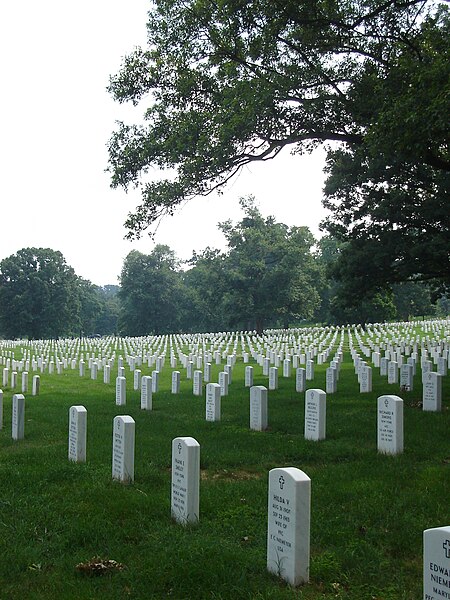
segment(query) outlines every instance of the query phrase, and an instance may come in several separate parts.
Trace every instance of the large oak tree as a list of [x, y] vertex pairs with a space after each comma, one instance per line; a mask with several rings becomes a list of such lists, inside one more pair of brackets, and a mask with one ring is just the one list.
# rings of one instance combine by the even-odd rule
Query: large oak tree
[[[286, 146], [299, 155], [325, 143], [328, 149], [326, 205], [333, 211], [325, 226], [331, 234], [351, 243], [337, 276], [343, 278], [354, 271], [357, 285], [349, 285], [349, 300], [362, 291], [379, 292], [387, 282], [413, 279], [447, 281], [448, 275], [449, 107], [449, 12], [445, 3], [433, 0], [305, 0], [154, 0], [148, 15], [148, 45], [127, 56], [120, 71], [111, 78], [109, 89], [117, 101], [137, 104], [144, 116], [143, 124], [119, 124], [109, 143], [109, 164], [113, 186], [139, 186], [143, 201], [127, 219], [128, 237], [138, 236], [164, 214], [173, 212], [181, 202], [221, 187], [247, 163], [272, 159]], [[164, 174], [157, 181], [149, 177], [156, 167]]]

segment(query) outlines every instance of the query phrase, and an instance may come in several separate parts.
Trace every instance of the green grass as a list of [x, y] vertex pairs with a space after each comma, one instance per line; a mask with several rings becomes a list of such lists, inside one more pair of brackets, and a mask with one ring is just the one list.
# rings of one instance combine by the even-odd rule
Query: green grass
[[[61, 375], [41, 374], [41, 396], [26, 395], [25, 440], [14, 442], [11, 438], [11, 390], [4, 388], [4, 426], [0, 436], [0, 599], [117, 599], [121, 598], [228, 599], [337, 599], [418, 600], [422, 587], [422, 532], [427, 528], [448, 525], [450, 488], [449, 377], [443, 383], [443, 412], [426, 414], [416, 405], [421, 398], [420, 367], [415, 380], [415, 392], [401, 394], [398, 386], [389, 386], [374, 368], [373, 392], [362, 396], [347, 352], [336, 394], [327, 397], [327, 438], [319, 443], [303, 440], [304, 394], [295, 393], [295, 376], [285, 380], [280, 369], [279, 390], [269, 392], [269, 431], [249, 431], [249, 390], [244, 387], [244, 363], [237, 361], [228, 397], [222, 399], [222, 421], [215, 423], [205, 422], [205, 399], [192, 396], [192, 381], [186, 381], [183, 368], [180, 396], [170, 394], [171, 370], [168, 361], [160, 376], [160, 390], [153, 398], [154, 411], [140, 411], [139, 393], [132, 390], [132, 378], [127, 370], [127, 407], [115, 406], [115, 384], [103, 385], [103, 372], [95, 382], [68, 369]], [[311, 478], [311, 583], [294, 590], [266, 571], [266, 545], [268, 472], [272, 467], [297, 466]], [[171, 440], [178, 436], [192, 436], [201, 444], [200, 522], [194, 527], [181, 527], [170, 518]], [[378, 455], [376, 445], [376, 398], [388, 392], [404, 397], [405, 451], [397, 457]], [[136, 421], [135, 483], [127, 487], [111, 480], [112, 422], [115, 415], [130, 414]], [[83, 404], [88, 410], [87, 464], [72, 464], [67, 459], [68, 407]], [[75, 566], [96, 556], [125, 564], [124, 569], [102, 577], [91, 577], [77, 571]], [[325, 366], [315, 366], [315, 378], [307, 387], [325, 389]], [[255, 365], [255, 385], [269, 385], [260, 367]], [[213, 365], [213, 381], [217, 381], [219, 366]], [[152, 371], [144, 366], [143, 375]]]

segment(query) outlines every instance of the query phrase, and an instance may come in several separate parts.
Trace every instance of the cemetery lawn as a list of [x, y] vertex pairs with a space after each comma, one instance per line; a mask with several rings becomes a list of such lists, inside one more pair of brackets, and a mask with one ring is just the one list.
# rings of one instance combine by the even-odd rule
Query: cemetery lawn
[[[361, 395], [348, 351], [341, 372], [337, 393], [327, 397], [326, 440], [316, 442], [304, 440], [304, 393], [295, 393], [295, 375], [284, 379], [280, 369], [279, 390], [269, 391], [269, 429], [265, 432], [249, 431], [249, 389], [244, 387], [244, 364], [238, 359], [228, 397], [222, 398], [222, 421], [205, 422], [205, 397], [192, 396], [192, 383], [182, 374], [180, 395], [170, 394], [171, 370], [167, 364], [160, 375], [160, 391], [153, 395], [153, 411], [143, 411], [127, 368], [127, 406], [116, 407], [114, 375], [109, 385], [67, 369], [60, 375], [41, 374], [41, 395], [26, 394], [25, 440], [11, 440], [11, 390], [4, 387], [4, 421], [0, 436], [0, 598], [9, 600], [40, 599], [191, 599], [418, 600], [422, 593], [422, 530], [449, 524], [450, 472], [450, 377], [443, 378], [443, 410], [439, 413], [423, 412], [419, 406], [422, 390], [418, 382], [413, 392], [400, 393], [398, 385], [387, 385], [374, 368], [373, 392]], [[269, 469], [296, 466], [311, 478], [311, 554], [310, 583], [294, 590], [266, 570], [267, 501]], [[197, 526], [182, 527], [170, 517], [171, 441], [176, 436], [193, 436], [201, 445], [200, 520]], [[404, 453], [395, 457], [377, 454], [377, 396], [390, 393], [404, 398]], [[135, 483], [125, 486], [111, 479], [112, 433], [113, 417], [130, 414], [136, 422]], [[87, 410], [87, 462], [80, 465], [67, 460], [69, 406], [84, 405]], [[315, 379], [306, 386], [325, 390], [325, 365], [316, 365]], [[90, 560], [110, 560], [110, 572], [99, 576]], [[260, 368], [255, 368], [254, 385], [269, 385]], [[217, 381], [219, 366], [213, 365], [212, 381]], [[151, 374], [144, 365], [141, 374]]]

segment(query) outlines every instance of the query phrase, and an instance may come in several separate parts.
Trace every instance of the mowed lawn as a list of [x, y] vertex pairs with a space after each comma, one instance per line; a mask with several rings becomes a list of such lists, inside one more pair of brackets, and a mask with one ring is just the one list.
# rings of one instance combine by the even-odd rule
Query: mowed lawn
[[[269, 392], [269, 430], [257, 433], [249, 429], [249, 389], [244, 387], [244, 363], [239, 355], [227, 397], [222, 398], [222, 421], [213, 423], [205, 421], [205, 395], [196, 398], [182, 365], [180, 395], [171, 395], [171, 370], [168, 359], [160, 375], [160, 390], [153, 395], [153, 411], [141, 411], [139, 391], [133, 391], [133, 377], [127, 366], [127, 403], [123, 408], [115, 405], [116, 363], [109, 384], [104, 384], [102, 370], [93, 382], [88, 368], [83, 378], [77, 370], [65, 369], [61, 375], [42, 373], [40, 396], [25, 395], [25, 439], [16, 442], [11, 439], [11, 406], [13, 391], [5, 386], [3, 428], [0, 432], [0, 599], [117, 599], [121, 598], [226, 599], [317, 599], [418, 600], [422, 593], [422, 530], [450, 524], [450, 377], [443, 378], [443, 410], [439, 413], [423, 412], [420, 364], [414, 380], [414, 392], [401, 392], [398, 384], [391, 385], [373, 368], [373, 393], [361, 394], [347, 345], [336, 393], [327, 397], [326, 440], [316, 442], [304, 440], [304, 393], [295, 392], [295, 370], [290, 378], [284, 378], [279, 368], [279, 389]], [[311, 559], [309, 584], [294, 589], [266, 571], [268, 473], [273, 467], [298, 467], [311, 478]], [[193, 436], [201, 445], [200, 520], [196, 526], [182, 527], [170, 517], [171, 442], [177, 436]], [[404, 453], [398, 456], [379, 455], [377, 451], [377, 396], [394, 393], [404, 399]], [[111, 478], [113, 418], [117, 415], [130, 415], [136, 421], [135, 480], [132, 485], [122, 485]], [[68, 413], [71, 405], [84, 405], [87, 410], [87, 463], [77, 464], [68, 461]], [[325, 389], [325, 370], [328, 364], [315, 366], [315, 377], [306, 387]], [[109, 572], [99, 576], [89, 561], [114, 561]], [[254, 362], [254, 385], [269, 385], [259, 367]], [[213, 364], [211, 380], [217, 382], [221, 366]], [[151, 374], [151, 369], [143, 364], [142, 375]]]

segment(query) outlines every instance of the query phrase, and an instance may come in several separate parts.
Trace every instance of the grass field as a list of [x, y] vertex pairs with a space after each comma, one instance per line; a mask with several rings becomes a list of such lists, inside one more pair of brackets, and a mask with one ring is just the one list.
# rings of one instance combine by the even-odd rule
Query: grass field
[[[205, 395], [196, 398], [182, 368], [180, 395], [170, 394], [171, 370], [167, 363], [160, 375], [160, 391], [153, 396], [153, 411], [141, 411], [138, 391], [134, 391], [132, 377], [127, 369], [127, 406], [115, 406], [115, 365], [110, 385], [103, 384], [103, 373], [93, 382], [88, 370], [82, 379], [77, 370], [65, 369], [62, 375], [42, 373], [40, 396], [26, 394], [25, 439], [18, 441], [11, 440], [11, 390], [4, 387], [4, 421], [0, 436], [0, 599], [117, 599], [121, 598], [228, 599], [319, 599], [418, 600], [422, 593], [422, 535], [425, 528], [449, 525], [450, 471], [450, 377], [443, 381], [443, 410], [439, 413], [422, 412], [420, 405], [422, 390], [419, 364], [413, 392], [404, 393], [374, 369], [372, 393], [360, 394], [346, 339], [345, 352], [337, 393], [327, 397], [326, 439], [318, 443], [304, 440], [304, 393], [295, 393], [295, 373], [287, 380], [280, 369], [279, 388], [269, 392], [269, 429], [264, 433], [249, 430], [249, 389], [244, 387], [244, 363], [238, 357], [228, 397], [222, 398], [222, 421], [213, 423], [205, 421]], [[268, 472], [273, 467], [297, 466], [311, 478], [311, 556], [310, 583], [294, 590], [266, 571], [266, 552]], [[193, 436], [201, 445], [200, 519], [197, 526], [181, 527], [170, 518], [171, 440], [178, 436]], [[396, 457], [377, 454], [376, 397], [388, 393], [404, 398], [404, 453]], [[131, 415], [136, 422], [135, 483], [125, 486], [111, 479], [112, 419], [119, 414]], [[67, 460], [69, 406], [84, 405], [88, 412], [87, 463], [78, 465]], [[124, 565], [103, 576], [94, 576], [88, 566], [75, 568], [95, 557]], [[306, 387], [325, 389], [325, 364], [315, 366], [315, 377]], [[256, 364], [254, 385], [269, 385]], [[220, 366], [212, 365], [212, 381], [217, 381]], [[142, 365], [142, 375], [152, 370]]]

